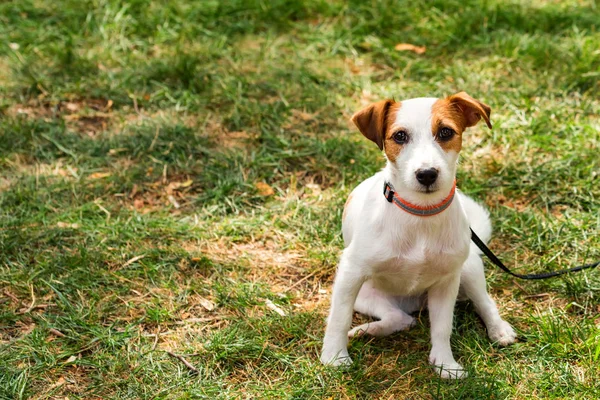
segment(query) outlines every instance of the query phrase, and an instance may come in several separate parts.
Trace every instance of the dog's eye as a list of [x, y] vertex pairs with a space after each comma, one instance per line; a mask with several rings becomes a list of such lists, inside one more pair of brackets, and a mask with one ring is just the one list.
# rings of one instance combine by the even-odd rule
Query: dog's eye
[[438, 133], [438, 138], [443, 141], [445, 141], [449, 140], [455, 135], [455, 131], [453, 129], [446, 127], [442, 127]]
[[394, 133], [393, 138], [394, 141], [399, 144], [405, 144], [408, 140], [408, 136], [407, 132], [403, 131], [398, 131]]

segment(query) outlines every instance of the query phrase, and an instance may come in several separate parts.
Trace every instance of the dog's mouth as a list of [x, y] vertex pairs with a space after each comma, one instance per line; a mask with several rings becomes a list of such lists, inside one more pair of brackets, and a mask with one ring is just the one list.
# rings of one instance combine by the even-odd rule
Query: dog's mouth
[[434, 193], [438, 191], [438, 188], [436, 187], [428, 186], [424, 186], [420, 188], [417, 191], [421, 193], [430, 194]]

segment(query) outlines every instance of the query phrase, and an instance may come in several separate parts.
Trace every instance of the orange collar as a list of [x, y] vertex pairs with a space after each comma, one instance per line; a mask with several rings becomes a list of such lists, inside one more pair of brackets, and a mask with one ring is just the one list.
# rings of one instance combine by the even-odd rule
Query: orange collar
[[448, 196], [439, 203], [434, 205], [424, 207], [413, 204], [399, 197], [391, 184], [387, 180], [384, 184], [384, 195], [387, 201], [394, 204], [403, 210], [413, 215], [425, 217], [439, 214], [449, 207], [453, 200], [456, 188], [456, 181], [454, 181], [453, 186]]

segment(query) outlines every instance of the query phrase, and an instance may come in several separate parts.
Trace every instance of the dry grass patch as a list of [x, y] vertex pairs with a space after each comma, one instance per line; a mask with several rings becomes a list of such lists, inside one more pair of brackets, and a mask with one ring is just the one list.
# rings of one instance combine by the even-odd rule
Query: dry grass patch
[[[11, 157], [4, 160], [13, 170], [19, 174], [29, 176], [34, 176], [39, 179], [40, 177], [71, 181], [79, 179], [79, 168], [68, 162], [66, 160], [60, 159], [53, 163], [46, 163], [42, 162], [32, 163], [28, 157], [20, 154], [13, 154]], [[18, 182], [17, 177], [12, 177], [6, 181], [9, 186]]]
[[285, 250], [280, 243], [270, 240], [238, 243], [222, 238], [217, 241], [203, 241], [199, 243], [185, 243], [181, 246], [192, 255], [204, 255], [215, 261], [226, 264], [242, 265], [248, 267], [242, 271], [238, 270], [230, 272], [230, 277], [235, 279], [242, 278], [251, 282], [267, 284], [271, 292], [282, 295], [291, 295], [294, 309], [289, 312], [302, 311], [315, 311], [323, 313], [329, 300], [328, 288], [331, 282], [324, 282], [324, 276], [329, 275], [329, 271], [322, 271], [310, 266], [308, 257], [304, 249]]
[[4, 111], [5, 115], [15, 118], [20, 117], [24, 117], [34, 119], [40, 119], [49, 122], [55, 119], [62, 119], [68, 128], [79, 133], [84, 134], [90, 137], [94, 137], [99, 133], [108, 130], [112, 116], [111, 109], [113, 104], [113, 100], [95, 99], [81, 99], [53, 101], [46, 101], [42, 99], [32, 100], [24, 104], [13, 104]]
[[43, 379], [33, 384], [41, 390], [32, 399], [38, 400], [47, 399], [67, 399], [71, 396], [78, 396], [85, 395], [85, 399], [101, 399], [95, 396], [90, 396], [86, 393], [92, 383], [92, 379], [89, 376], [93, 368], [72, 364], [65, 367], [61, 366], [50, 372]]
[[289, 277], [296, 278], [306, 265], [306, 255], [297, 250], [282, 250], [278, 244], [271, 240], [240, 243], [234, 242], [227, 238], [222, 238], [216, 241], [203, 241], [199, 243], [183, 243], [182, 247], [192, 255], [205, 255], [218, 262], [247, 265], [250, 271], [248, 278], [254, 281], [264, 280], [279, 285], [292, 283], [296, 280]]
[[239, 131], [230, 131], [226, 129], [220, 121], [214, 118], [208, 118], [204, 125], [201, 133], [206, 136], [217, 146], [224, 149], [247, 150], [252, 141], [256, 139], [256, 135], [245, 130]]

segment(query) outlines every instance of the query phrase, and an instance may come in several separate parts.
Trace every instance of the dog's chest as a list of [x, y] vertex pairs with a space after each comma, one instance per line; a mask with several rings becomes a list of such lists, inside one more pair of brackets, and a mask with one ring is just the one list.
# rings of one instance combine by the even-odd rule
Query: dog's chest
[[422, 293], [437, 282], [451, 275], [459, 272], [468, 255], [469, 247], [468, 239], [454, 233], [454, 236], [440, 235], [416, 236], [409, 240], [399, 241], [392, 238], [381, 260], [373, 269], [372, 279], [375, 286], [395, 295], [413, 295]]

